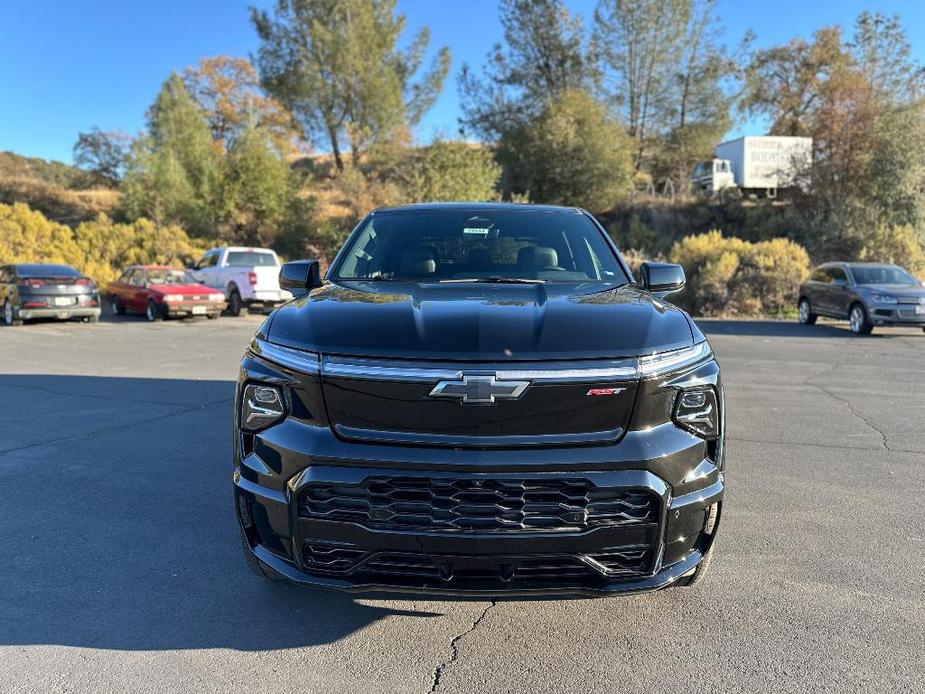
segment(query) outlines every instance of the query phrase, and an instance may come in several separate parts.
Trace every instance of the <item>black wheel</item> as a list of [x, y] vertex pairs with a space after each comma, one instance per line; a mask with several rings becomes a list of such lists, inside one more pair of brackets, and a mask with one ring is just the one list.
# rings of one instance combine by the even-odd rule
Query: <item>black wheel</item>
[[99, 320], [99, 315], [92, 315], [84, 318], [84, 322], [94, 324], [92, 323], [97, 323]]
[[220, 314], [218, 313], [210, 313], [206, 315], [209, 320], [213, 320], [218, 318]]
[[243, 301], [238, 289], [236, 287], [231, 290], [228, 302], [228, 311], [231, 316], [236, 317], [243, 315], [246, 315], [247, 311], [243, 304]]
[[865, 307], [859, 303], [855, 303], [850, 307], [849, 314], [849, 321], [852, 332], [859, 335], [866, 335], [871, 333], [873, 326], [870, 322]]
[[812, 312], [810, 303], [808, 299], [804, 297], [801, 297], [798, 303], [798, 321], [802, 324], [812, 325], [816, 323], [817, 318], [817, 314]]
[[715, 542], [714, 542], [694, 571], [689, 575], [683, 577], [677, 581], [674, 585], [680, 587], [692, 587], [700, 583], [709, 572], [715, 551]]
[[154, 301], [149, 299], [146, 305], [145, 314], [146, 319], [150, 322], [161, 320], [162, 316], [160, 311]]
[[264, 580], [273, 581], [280, 581], [285, 580], [281, 576], [264, 568], [264, 567], [251, 550], [242, 530], [240, 533], [241, 544], [245, 562], [250, 570], [256, 575]]
[[7, 326], [17, 326], [22, 325], [22, 320], [18, 317], [12, 304], [8, 298], [4, 304], [3, 316], [4, 322]]
[[126, 310], [117, 297], [113, 296], [109, 300], [109, 306], [111, 314], [114, 316], [118, 315], [121, 316], [125, 314]]

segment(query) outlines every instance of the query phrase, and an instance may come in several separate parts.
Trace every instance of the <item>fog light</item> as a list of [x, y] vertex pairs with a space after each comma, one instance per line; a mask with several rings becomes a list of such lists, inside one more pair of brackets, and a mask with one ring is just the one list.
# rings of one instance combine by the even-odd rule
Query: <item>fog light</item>
[[677, 399], [673, 419], [678, 426], [688, 431], [704, 438], [715, 438], [719, 432], [719, 418], [718, 403], [715, 390], [711, 387], [702, 387], [700, 388], [682, 390]]
[[241, 408], [241, 428], [250, 432], [254, 432], [264, 429], [282, 419], [286, 415], [282, 392], [275, 387], [255, 384], [248, 384], [244, 390]]

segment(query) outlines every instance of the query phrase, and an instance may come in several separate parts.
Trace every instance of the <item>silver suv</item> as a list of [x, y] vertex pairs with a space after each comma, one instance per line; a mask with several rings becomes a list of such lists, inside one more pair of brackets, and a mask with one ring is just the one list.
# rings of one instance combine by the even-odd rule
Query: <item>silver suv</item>
[[814, 324], [818, 316], [848, 319], [853, 333], [869, 334], [874, 327], [900, 325], [925, 327], [925, 285], [898, 265], [875, 263], [851, 263], [837, 262], [824, 264], [813, 271], [809, 280], [800, 286], [798, 302], [798, 318], [800, 323]]

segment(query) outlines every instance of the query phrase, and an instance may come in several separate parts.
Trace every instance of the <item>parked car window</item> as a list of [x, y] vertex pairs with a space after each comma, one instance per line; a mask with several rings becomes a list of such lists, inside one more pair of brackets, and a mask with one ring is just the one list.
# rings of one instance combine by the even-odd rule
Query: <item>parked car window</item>
[[5, 283], [9, 281], [10, 277], [9, 270], [6, 266], [0, 269], [0, 283]]
[[152, 284], [194, 284], [198, 282], [190, 274], [183, 270], [177, 269], [147, 269], [147, 281]]
[[916, 286], [920, 283], [910, 274], [902, 268], [894, 266], [870, 267], [862, 267], [852, 266], [851, 271], [857, 284], [864, 285], [888, 284]]
[[585, 215], [576, 213], [516, 212], [478, 212], [453, 210], [437, 212], [423, 211], [395, 212], [372, 217], [349, 242], [333, 275], [340, 279], [376, 278], [400, 281], [425, 279], [431, 281], [496, 277], [507, 279], [535, 279], [545, 281], [577, 281], [602, 280], [625, 285], [627, 279], [615, 255], [597, 227]]
[[847, 276], [843, 268], [831, 268], [827, 270], [832, 284], [847, 284]]
[[810, 277], [811, 281], [823, 283], [827, 283], [830, 281], [828, 274], [824, 268], [818, 268], [813, 271]]
[[217, 263], [219, 255], [218, 251], [208, 251], [203, 257], [197, 264], [196, 267], [200, 269], [211, 267], [214, 267]]
[[129, 283], [129, 277], [134, 269], [130, 268], [124, 271], [119, 278], [117, 282], [124, 283]]
[[128, 279], [128, 283], [133, 286], [139, 286], [139, 287], [144, 285], [144, 279], [143, 272], [140, 268], [136, 268], [131, 271]]
[[32, 277], [42, 278], [51, 277], [79, 277], [80, 273], [72, 267], [64, 265], [48, 264], [26, 264], [17, 266], [18, 275], [25, 278]]
[[279, 266], [278, 259], [274, 253], [267, 251], [228, 251], [225, 265], [235, 267], [264, 266]]

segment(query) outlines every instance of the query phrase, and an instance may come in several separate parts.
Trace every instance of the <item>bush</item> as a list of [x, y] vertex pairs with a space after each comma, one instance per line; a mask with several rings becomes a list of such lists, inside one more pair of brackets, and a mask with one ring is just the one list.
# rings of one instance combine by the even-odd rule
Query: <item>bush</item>
[[501, 171], [490, 150], [483, 146], [451, 141], [438, 141], [429, 146], [411, 150], [400, 164], [396, 174], [408, 202], [475, 201], [487, 201], [497, 199], [496, 185], [501, 175]]
[[539, 117], [501, 139], [499, 157], [507, 167], [511, 181], [507, 187], [513, 192], [526, 192], [533, 202], [578, 206], [586, 208], [593, 213], [605, 212], [612, 209], [631, 192], [633, 171], [631, 155], [633, 144], [621, 124], [609, 116], [604, 106], [587, 93], [576, 90], [565, 93], [550, 103]]
[[797, 288], [809, 275], [809, 257], [804, 248], [786, 239], [780, 238], [754, 243], [731, 237], [723, 237], [720, 231], [714, 230], [704, 234], [689, 236], [674, 244], [669, 259], [684, 266], [688, 281], [684, 294], [678, 295], [680, 303], [693, 312], [703, 315], [746, 315], [778, 314], [791, 310], [795, 304]]
[[876, 228], [865, 238], [864, 243], [858, 255], [859, 260], [864, 261], [893, 263], [904, 267], [920, 279], [925, 279], [925, 248], [916, 233], [914, 227], [907, 225], [899, 226], [880, 226]]
[[165, 264], [182, 265], [201, 254], [204, 248], [191, 241], [184, 230], [177, 226], [159, 227], [149, 220], [140, 219], [130, 224], [118, 224], [102, 214], [96, 220], [80, 224], [76, 229], [48, 220], [40, 213], [20, 203], [11, 206], [0, 204], [0, 263], [61, 263], [71, 265], [92, 278], [100, 286], [116, 278], [126, 266], [134, 264]]

